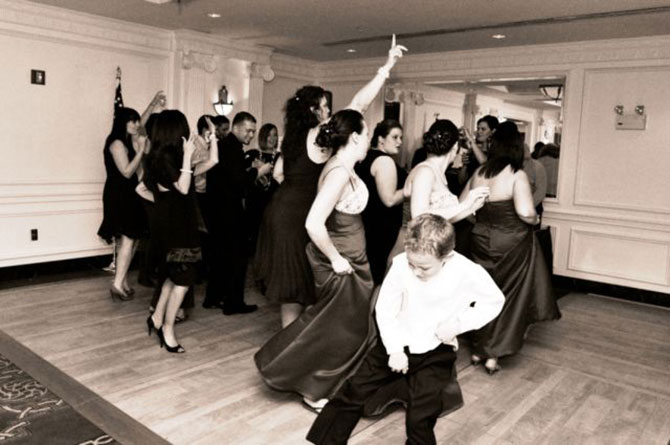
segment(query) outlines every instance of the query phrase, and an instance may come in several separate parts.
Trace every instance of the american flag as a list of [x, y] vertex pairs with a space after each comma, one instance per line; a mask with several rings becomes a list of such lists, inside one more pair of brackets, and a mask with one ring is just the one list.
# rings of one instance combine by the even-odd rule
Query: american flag
[[120, 67], [117, 67], [116, 79], [117, 81], [114, 104], [114, 114], [116, 115], [117, 111], [124, 106], [122, 95], [121, 84], [121, 71]]

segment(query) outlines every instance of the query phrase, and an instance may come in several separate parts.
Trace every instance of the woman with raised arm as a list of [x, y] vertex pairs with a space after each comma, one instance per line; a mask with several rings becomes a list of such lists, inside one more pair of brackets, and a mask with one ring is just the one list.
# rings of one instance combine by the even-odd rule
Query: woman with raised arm
[[152, 148], [146, 162], [146, 172], [144, 180], [146, 186], [153, 194], [155, 202], [152, 229], [152, 242], [157, 250], [160, 259], [159, 272], [159, 280], [162, 284], [161, 293], [153, 313], [146, 321], [149, 335], [156, 329], [161, 347], [165, 346], [169, 353], [182, 353], [186, 351], [179, 343], [173, 330], [177, 313], [189, 287], [195, 284], [197, 277], [196, 263], [202, 258], [198, 228], [198, 213], [194, 187], [192, 181], [192, 157], [195, 150], [195, 134], [189, 137], [189, 128], [185, 116], [177, 110], [165, 110], [158, 115], [152, 129], [151, 136]]
[[361, 214], [367, 203], [369, 191], [354, 171], [354, 165], [365, 157], [369, 145], [368, 130], [360, 112], [346, 109], [336, 113], [327, 124], [321, 126], [316, 142], [333, 153], [319, 177], [317, 194], [304, 225], [312, 241], [307, 248], [307, 255], [313, 271], [317, 301], [303, 312], [297, 320], [271, 338], [255, 357], [259, 369], [267, 384], [278, 390], [299, 392], [307, 404], [318, 409], [349, 374], [367, 350], [374, 330], [374, 324], [370, 317], [372, 309], [370, 303], [373, 285], [365, 250], [365, 237]]
[[393, 156], [399, 153], [402, 143], [403, 129], [399, 122], [391, 119], [380, 121], [375, 128], [370, 144], [371, 148], [362, 162], [356, 166], [356, 172], [364, 182], [370, 193], [368, 204], [362, 215], [365, 229], [367, 255], [375, 285], [381, 285], [386, 271], [387, 260], [402, 224], [403, 187], [407, 174], [395, 161]]
[[516, 131], [497, 131], [492, 135], [488, 158], [466, 185], [463, 194], [467, 194], [473, 187], [488, 187], [490, 191], [489, 201], [477, 212], [475, 225], [472, 231], [471, 258], [486, 269], [505, 295], [505, 304], [499, 316], [493, 321], [474, 333], [471, 361], [475, 365], [483, 361], [486, 370], [490, 375], [499, 370], [498, 358], [518, 351], [522, 346], [526, 330], [532, 323], [560, 318], [560, 314], [551, 285], [551, 278], [532, 228], [538, 221], [529, 180], [523, 170], [524, 150], [522, 136]]
[[115, 276], [110, 288], [111, 297], [124, 301], [132, 299], [134, 293], [127, 280], [128, 271], [139, 239], [147, 235], [148, 229], [145, 212], [140, 198], [135, 192], [138, 182], [138, 171], [145, 153], [146, 137], [139, 135], [140, 128], [140, 115], [132, 108], [120, 108], [116, 113], [111, 131], [106, 140], [103, 152], [107, 176], [103, 192], [103, 220], [98, 231], [100, 237], [111, 243], [113, 239], [117, 240], [117, 251]]
[[[308, 211], [315, 197], [318, 178], [325, 163], [331, 157], [331, 149], [317, 146], [318, 126], [327, 120], [330, 115], [326, 90], [317, 86], [303, 86], [287, 102], [285, 107], [284, 134], [281, 146], [282, 157], [279, 163], [282, 167], [284, 180], [266, 209], [259, 233], [256, 268], [257, 276], [264, 284], [266, 297], [270, 300], [281, 304], [281, 325], [285, 328], [300, 315], [305, 307], [315, 302], [314, 278], [304, 250], [310, 240], [304, 227]], [[380, 90], [394, 65], [406, 48], [394, 44], [390, 50], [386, 64], [379, 69], [375, 77], [358, 92], [346, 108], [364, 112]]]

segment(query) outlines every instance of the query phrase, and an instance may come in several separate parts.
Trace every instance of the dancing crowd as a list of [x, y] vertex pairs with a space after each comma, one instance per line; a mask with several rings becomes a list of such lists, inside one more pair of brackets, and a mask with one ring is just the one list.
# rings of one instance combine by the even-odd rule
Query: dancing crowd
[[194, 304], [194, 285], [203, 279], [207, 281], [203, 308], [222, 310], [225, 315], [252, 313], [257, 307], [243, 301], [250, 255], [255, 282], [268, 300], [280, 305], [281, 328], [253, 356], [261, 377], [272, 389], [300, 394], [306, 407], [319, 414], [306, 438], [317, 444], [345, 444], [360, 417], [383, 414], [393, 403], [405, 405], [407, 444], [433, 444], [436, 419], [464, 404], [454, 368], [460, 340], [470, 344], [471, 362], [492, 374], [500, 370], [499, 358], [518, 352], [532, 323], [560, 318], [546, 263], [536, 235], [548, 182], [543, 164], [533, 159], [515, 123], [486, 116], [478, 121], [475, 135], [447, 120], [436, 120], [425, 134], [408, 172], [394, 160], [402, 147], [403, 128], [397, 120], [382, 120], [371, 132], [362, 116], [407, 48], [393, 43], [385, 63], [343, 109], [331, 115], [331, 94], [319, 86], [304, 86], [286, 101], [281, 148], [276, 125], [267, 123], [260, 128], [257, 149], [249, 149], [258, 125], [253, 115], [241, 111], [233, 118], [202, 116], [193, 135], [182, 112], [165, 109], [165, 95], [160, 91], [142, 115], [125, 107], [117, 112], [103, 151], [107, 176], [103, 197], [104, 218], [98, 234], [106, 240], [117, 239], [118, 258], [110, 296], [124, 300], [134, 298], [127, 273], [139, 239], [148, 237], [141, 267], [154, 280], [155, 292], [146, 323], [149, 336], [156, 330], [160, 346], [174, 353], [183, 353], [174, 325], [187, 317]]

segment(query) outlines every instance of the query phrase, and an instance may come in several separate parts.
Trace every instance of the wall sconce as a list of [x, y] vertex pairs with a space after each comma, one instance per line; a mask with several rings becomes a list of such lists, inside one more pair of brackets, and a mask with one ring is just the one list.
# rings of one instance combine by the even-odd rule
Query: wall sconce
[[223, 84], [218, 93], [218, 101], [213, 103], [213, 107], [218, 115], [228, 115], [232, 110], [234, 105], [233, 101], [228, 99], [228, 92], [226, 86]]
[[546, 84], [542, 85], [538, 85], [541, 92], [547, 99], [552, 100], [555, 102], [559, 102], [562, 98], [563, 89], [563, 85], [559, 84]]
[[639, 115], [644, 115], [645, 113], [645, 106], [643, 105], [637, 105], [635, 108], [635, 112]]
[[616, 105], [614, 108], [614, 112], [618, 115], [623, 115], [624, 109], [623, 105]]

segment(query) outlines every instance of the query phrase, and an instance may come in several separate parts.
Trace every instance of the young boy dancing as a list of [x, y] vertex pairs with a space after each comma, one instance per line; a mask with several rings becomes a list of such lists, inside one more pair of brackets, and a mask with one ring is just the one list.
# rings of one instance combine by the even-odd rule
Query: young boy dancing
[[456, 336], [464, 332], [480, 328], [496, 317], [502, 308], [505, 297], [487, 272], [480, 266], [453, 251], [455, 242], [453, 226], [439, 215], [423, 214], [409, 222], [405, 244], [405, 253], [396, 256], [382, 285], [376, 305], [376, 318], [381, 339], [367, 355], [357, 372], [346, 381], [317, 417], [306, 438], [316, 444], [345, 444], [362, 414], [365, 402], [382, 386], [399, 379], [406, 381], [409, 397], [406, 416], [407, 444], [435, 444], [434, 426], [440, 413], [449, 408], [442, 406], [441, 390], [453, 379], [452, 372], [458, 346]]

